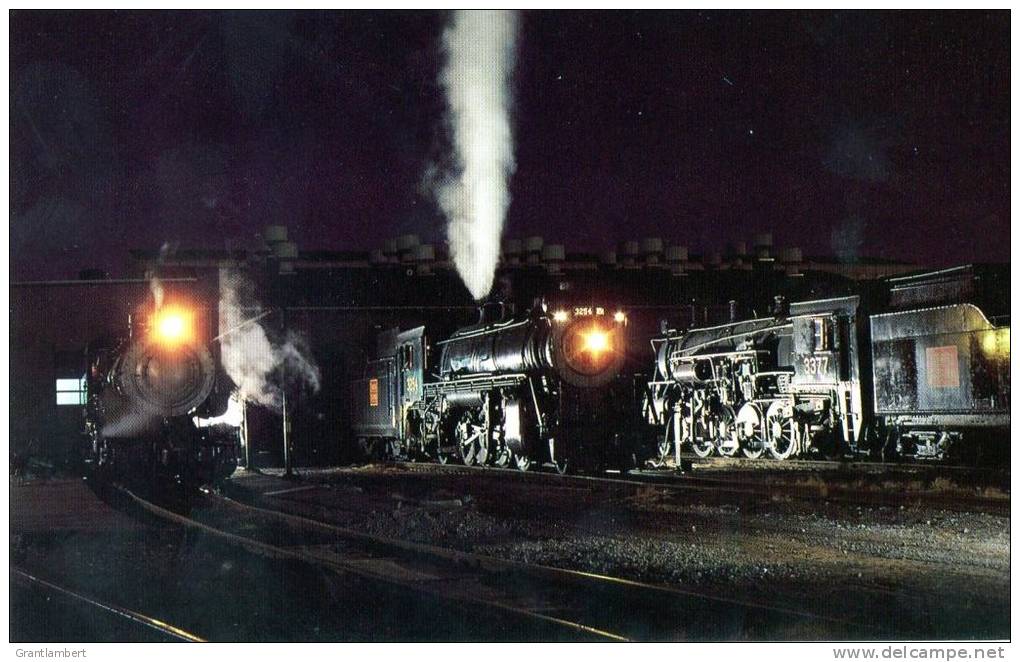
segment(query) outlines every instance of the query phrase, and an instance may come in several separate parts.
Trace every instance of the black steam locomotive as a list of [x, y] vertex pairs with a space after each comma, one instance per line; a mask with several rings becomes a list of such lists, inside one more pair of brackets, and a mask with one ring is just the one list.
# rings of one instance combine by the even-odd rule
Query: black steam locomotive
[[627, 316], [621, 311], [594, 304], [554, 308], [540, 302], [524, 316], [507, 315], [504, 307], [485, 306], [479, 324], [463, 328], [436, 344], [440, 350], [434, 360], [422, 326], [405, 332], [393, 331], [379, 335], [377, 356], [368, 362], [366, 376], [352, 383], [353, 432], [369, 456], [434, 460], [444, 464], [454, 458], [468, 465], [514, 466], [525, 471], [535, 463], [550, 464], [560, 473], [571, 467], [603, 466], [628, 461], [629, 443], [618, 431], [620, 422], [635, 415], [632, 385], [620, 376], [627, 357]]
[[1008, 272], [979, 267], [965, 267], [890, 280], [876, 293], [785, 305], [779, 298], [772, 316], [667, 334], [653, 342], [657, 360], [646, 413], [651, 424], [660, 426], [658, 455], [661, 462], [686, 446], [702, 458], [710, 455], [759, 457], [766, 453], [779, 460], [811, 452], [829, 455], [867, 452], [881, 457], [900, 456], [940, 459], [948, 455], [977, 456], [1007, 452], [1010, 389], [1009, 368]]
[[193, 307], [169, 304], [134, 319], [126, 337], [98, 340], [89, 349], [84, 418], [86, 445], [84, 454], [87, 473], [97, 485], [119, 482], [175, 499], [187, 495], [195, 488], [224, 479], [235, 470], [239, 443], [239, 426], [229, 421], [215, 419], [227, 413], [232, 387], [210, 350], [210, 335]]

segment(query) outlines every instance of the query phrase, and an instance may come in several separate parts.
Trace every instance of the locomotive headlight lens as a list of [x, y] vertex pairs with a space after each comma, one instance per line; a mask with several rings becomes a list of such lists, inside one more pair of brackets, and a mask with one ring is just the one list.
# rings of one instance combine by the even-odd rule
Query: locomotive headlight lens
[[614, 321], [618, 323], [622, 323], [626, 321], [626, 314], [621, 311], [619, 311], [614, 314]]
[[562, 323], [567, 321], [570, 315], [564, 310], [556, 310], [553, 314], [553, 320], [558, 323]]
[[580, 317], [575, 319], [563, 329], [561, 343], [559, 347], [565, 365], [573, 374], [589, 376], [601, 375], [618, 364], [622, 357], [621, 351], [623, 343], [622, 329], [605, 320], [597, 321]]
[[192, 322], [191, 315], [185, 311], [177, 309], [169, 309], [158, 312], [154, 321], [153, 328], [157, 339], [164, 344], [174, 345], [190, 340], [192, 335]]
[[584, 349], [592, 354], [597, 355], [602, 353], [610, 348], [610, 342], [609, 335], [600, 329], [595, 328], [583, 335], [584, 343]]

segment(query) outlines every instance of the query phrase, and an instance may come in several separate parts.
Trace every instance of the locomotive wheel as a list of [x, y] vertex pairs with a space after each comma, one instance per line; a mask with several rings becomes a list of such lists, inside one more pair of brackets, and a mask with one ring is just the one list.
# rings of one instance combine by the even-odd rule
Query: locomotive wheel
[[716, 451], [716, 446], [713, 441], [709, 438], [709, 429], [701, 415], [702, 409], [698, 408], [691, 418], [685, 416], [682, 420], [683, 433], [685, 440], [689, 439], [692, 450], [699, 458], [706, 458], [712, 455]]
[[736, 421], [736, 416], [732, 408], [728, 406], [723, 406], [717, 420], [717, 449], [720, 455], [727, 457], [734, 457], [740, 448], [740, 444], [737, 432]]
[[777, 460], [785, 460], [795, 453], [799, 445], [798, 440], [799, 436], [797, 426], [792, 414], [792, 408], [788, 403], [777, 401], [770, 406], [766, 413], [765, 422], [768, 434], [767, 439], [767, 444], [770, 455]]
[[700, 458], [708, 458], [715, 452], [715, 445], [710, 440], [704, 439], [692, 439], [691, 444], [692, 451]]
[[484, 465], [488, 457], [488, 449], [484, 439], [484, 428], [476, 422], [475, 417], [471, 412], [466, 412], [458, 424], [456, 430], [456, 435], [462, 461], [467, 466]]
[[378, 441], [372, 438], [360, 437], [358, 440], [359, 451], [364, 459], [370, 462], [375, 462], [379, 460], [381, 454]]
[[506, 468], [510, 463], [513, 458], [513, 453], [505, 446], [501, 446], [494, 456], [493, 462], [494, 466], [501, 468]]
[[882, 448], [882, 461], [891, 463], [900, 461], [902, 458], [901, 438], [901, 434], [899, 429], [895, 427], [890, 427], [884, 441]]
[[403, 448], [399, 439], [389, 439], [384, 450], [385, 458], [394, 461], [401, 459], [403, 455]]
[[765, 450], [765, 428], [761, 411], [757, 405], [749, 402], [743, 405], [738, 413], [736, 421], [736, 433], [742, 451], [745, 457], [752, 459], [760, 458]]

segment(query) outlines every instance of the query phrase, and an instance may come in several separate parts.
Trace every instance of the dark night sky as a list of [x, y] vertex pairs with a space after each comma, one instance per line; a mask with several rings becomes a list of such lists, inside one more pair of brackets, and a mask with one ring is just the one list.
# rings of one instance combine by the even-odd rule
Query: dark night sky
[[[600, 249], [627, 238], [654, 235], [708, 250], [771, 229], [780, 245], [800, 245], [807, 253], [886, 256], [936, 265], [1009, 259], [1009, 13], [1001, 12], [689, 12], [530, 12], [523, 15], [516, 82], [517, 166], [505, 236], [540, 234], [578, 249]], [[439, 241], [444, 223], [421, 181], [446, 144], [442, 97], [436, 82], [444, 14], [403, 12], [73, 13], [15, 11], [11, 16], [11, 248], [14, 279], [74, 276], [82, 266], [99, 266], [121, 275], [129, 248], [157, 248], [165, 241], [208, 248], [249, 245], [265, 223], [285, 223], [302, 248], [371, 248], [397, 233], [414, 232]]]

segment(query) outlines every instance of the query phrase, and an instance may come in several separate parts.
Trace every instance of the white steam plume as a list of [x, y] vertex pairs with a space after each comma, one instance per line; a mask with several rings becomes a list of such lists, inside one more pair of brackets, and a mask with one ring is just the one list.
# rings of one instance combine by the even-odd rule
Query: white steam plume
[[284, 388], [289, 394], [299, 390], [319, 391], [321, 375], [302, 336], [288, 329], [282, 341], [273, 342], [260, 322], [266, 317], [253, 293], [251, 283], [239, 273], [224, 269], [220, 273], [219, 330], [221, 361], [225, 370], [237, 387], [240, 397], [245, 401], [261, 405], [276, 411], [282, 410]]
[[164, 242], [161, 247], [158, 257], [154, 266], [147, 274], [148, 279], [156, 310], [160, 309], [163, 303], [165, 295], [165, 291], [161, 281], [158, 276], [159, 269], [170, 255], [176, 252], [176, 243]]
[[447, 232], [453, 261], [471, 294], [477, 299], [485, 297], [491, 289], [498, 259], [503, 223], [509, 203], [508, 179], [515, 169], [510, 113], [512, 82], [518, 26], [517, 13], [510, 11], [456, 11], [443, 36], [446, 63], [441, 75], [441, 82], [447, 97], [458, 174], [441, 184], [437, 199], [448, 220]]

